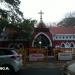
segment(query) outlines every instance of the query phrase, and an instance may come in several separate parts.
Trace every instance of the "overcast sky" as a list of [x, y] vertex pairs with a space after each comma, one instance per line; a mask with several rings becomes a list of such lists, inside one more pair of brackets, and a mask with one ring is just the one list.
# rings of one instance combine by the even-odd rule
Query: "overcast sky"
[[21, 0], [20, 8], [23, 13], [24, 13], [24, 17], [26, 18], [30, 18], [35, 19], [39, 21], [40, 19], [40, 15], [38, 13], [41, 9], [44, 13], [43, 17], [43, 21], [47, 23], [54, 22], [58, 22], [64, 17], [66, 13], [71, 13], [69, 12], [75, 11], [75, 0]]

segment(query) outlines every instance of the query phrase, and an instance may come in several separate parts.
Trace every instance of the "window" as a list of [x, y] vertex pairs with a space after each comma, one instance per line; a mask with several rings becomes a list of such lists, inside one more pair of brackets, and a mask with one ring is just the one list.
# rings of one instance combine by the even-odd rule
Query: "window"
[[64, 43], [60, 45], [62, 46], [60, 47], [65, 48], [65, 44]]
[[71, 36], [68, 37], [71, 39]]
[[10, 45], [9, 49], [10, 48], [14, 48], [14, 45]]
[[12, 43], [10, 43], [8, 47], [9, 48], [14, 48], [14, 44]]
[[4, 51], [5, 53], [5, 55], [12, 55], [13, 54], [12, 50], [8, 50]]
[[64, 35], [63, 38], [64, 40]]
[[74, 46], [73, 42], [72, 44], [71, 42], [70, 47], [73, 48]]
[[11, 50], [3, 49], [0, 50], [0, 55], [12, 55], [13, 53]]
[[59, 39], [61, 39], [61, 36], [59, 36]]
[[73, 44], [71, 44], [71, 47], [73, 47]]
[[75, 38], [75, 35], [72, 37]]
[[68, 36], [66, 36], [66, 39], [68, 39]]
[[56, 38], [57, 40], [57, 35]]

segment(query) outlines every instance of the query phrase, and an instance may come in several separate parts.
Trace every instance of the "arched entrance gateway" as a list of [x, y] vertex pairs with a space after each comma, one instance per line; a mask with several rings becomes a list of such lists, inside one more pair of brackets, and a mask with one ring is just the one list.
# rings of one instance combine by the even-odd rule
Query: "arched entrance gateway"
[[50, 56], [52, 53], [53, 52], [51, 48], [52, 47], [52, 43], [51, 40], [48, 35], [42, 32], [38, 33], [34, 38], [34, 39], [32, 43], [32, 47], [37, 48], [44, 48], [48, 50], [48, 55]]
[[42, 19], [42, 16], [43, 12], [41, 11], [39, 12], [40, 16], [40, 22], [35, 26], [37, 27], [34, 27], [33, 37], [32, 46], [34, 48], [39, 48], [40, 49], [45, 48], [43, 49], [47, 51], [47, 55], [50, 56], [52, 55], [53, 50], [51, 49], [52, 47], [52, 35], [49, 30], [49, 29], [44, 23]]
[[45, 35], [41, 34], [35, 39], [34, 43], [34, 47], [43, 48], [47, 48], [50, 44], [49, 40]]
[[41, 32], [37, 34], [34, 39], [32, 43], [32, 47], [41, 48], [48, 48], [50, 46], [51, 48], [52, 44], [51, 39], [47, 36], [48, 35], [42, 32]]

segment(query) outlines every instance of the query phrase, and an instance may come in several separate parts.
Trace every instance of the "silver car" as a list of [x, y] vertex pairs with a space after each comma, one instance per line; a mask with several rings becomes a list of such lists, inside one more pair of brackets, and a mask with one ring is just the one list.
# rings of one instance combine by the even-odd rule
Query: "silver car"
[[0, 75], [2, 74], [3, 75], [9, 75], [14, 74], [14, 73], [19, 71], [22, 67], [22, 56], [18, 54], [17, 53], [15, 50], [16, 49], [4, 49], [6, 48], [2, 49], [4, 48], [0, 49]]
[[67, 62], [64, 66], [64, 75], [75, 75], [75, 61], [69, 61], [71, 62]]

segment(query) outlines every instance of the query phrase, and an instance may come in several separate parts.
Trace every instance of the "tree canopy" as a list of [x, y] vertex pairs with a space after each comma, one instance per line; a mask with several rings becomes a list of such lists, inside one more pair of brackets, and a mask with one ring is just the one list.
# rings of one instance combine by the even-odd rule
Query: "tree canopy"
[[66, 17], [61, 21], [58, 23], [58, 26], [73, 26], [71, 27], [75, 26], [75, 15], [73, 14], [69, 14], [68, 17]]
[[[14, 35], [9, 34], [6, 36], [13, 39], [20, 38], [26, 39], [27, 41], [31, 40], [32, 36], [31, 35], [33, 31], [34, 25], [36, 22], [36, 20], [28, 19], [24, 19], [23, 13], [21, 12], [19, 8], [20, 2], [20, 0], [0, 0], [1, 5], [4, 5], [5, 7], [5, 8], [1, 8], [0, 6], [0, 33], [3, 29], [3, 28], [7, 26], [8, 25], [12, 25], [16, 26], [17, 30], [17, 34], [12, 34]], [[5, 9], [6, 7], [8, 9]]]
[[[19, 0], [0, 0], [0, 4], [5, 6], [7, 9], [0, 7], [0, 10], [2, 10], [7, 13], [5, 15], [9, 15], [7, 17], [9, 21], [10, 19], [10, 22], [20, 22], [23, 18], [23, 14], [20, 10], [19, 8], [20, 2]], [[3, 18], [4, 16], [5, 18], [4, 13], [3, 15], [1, 14], [0, 14]], [[2, 11], [0, 11], [0, 13], [2, 13]]]
[[22, 31], [25, 32], [26, 36], [25, 34], [24, 37], [25, 35], [27, 40], [31, 40], [32, 38], [31, 39], [32, 35], [32, 34], [34, 26], [34, 24], [38, 21], [29, 19], [24, 19], [24, 21], [19, 24], [18, 27], [21, 28]]

